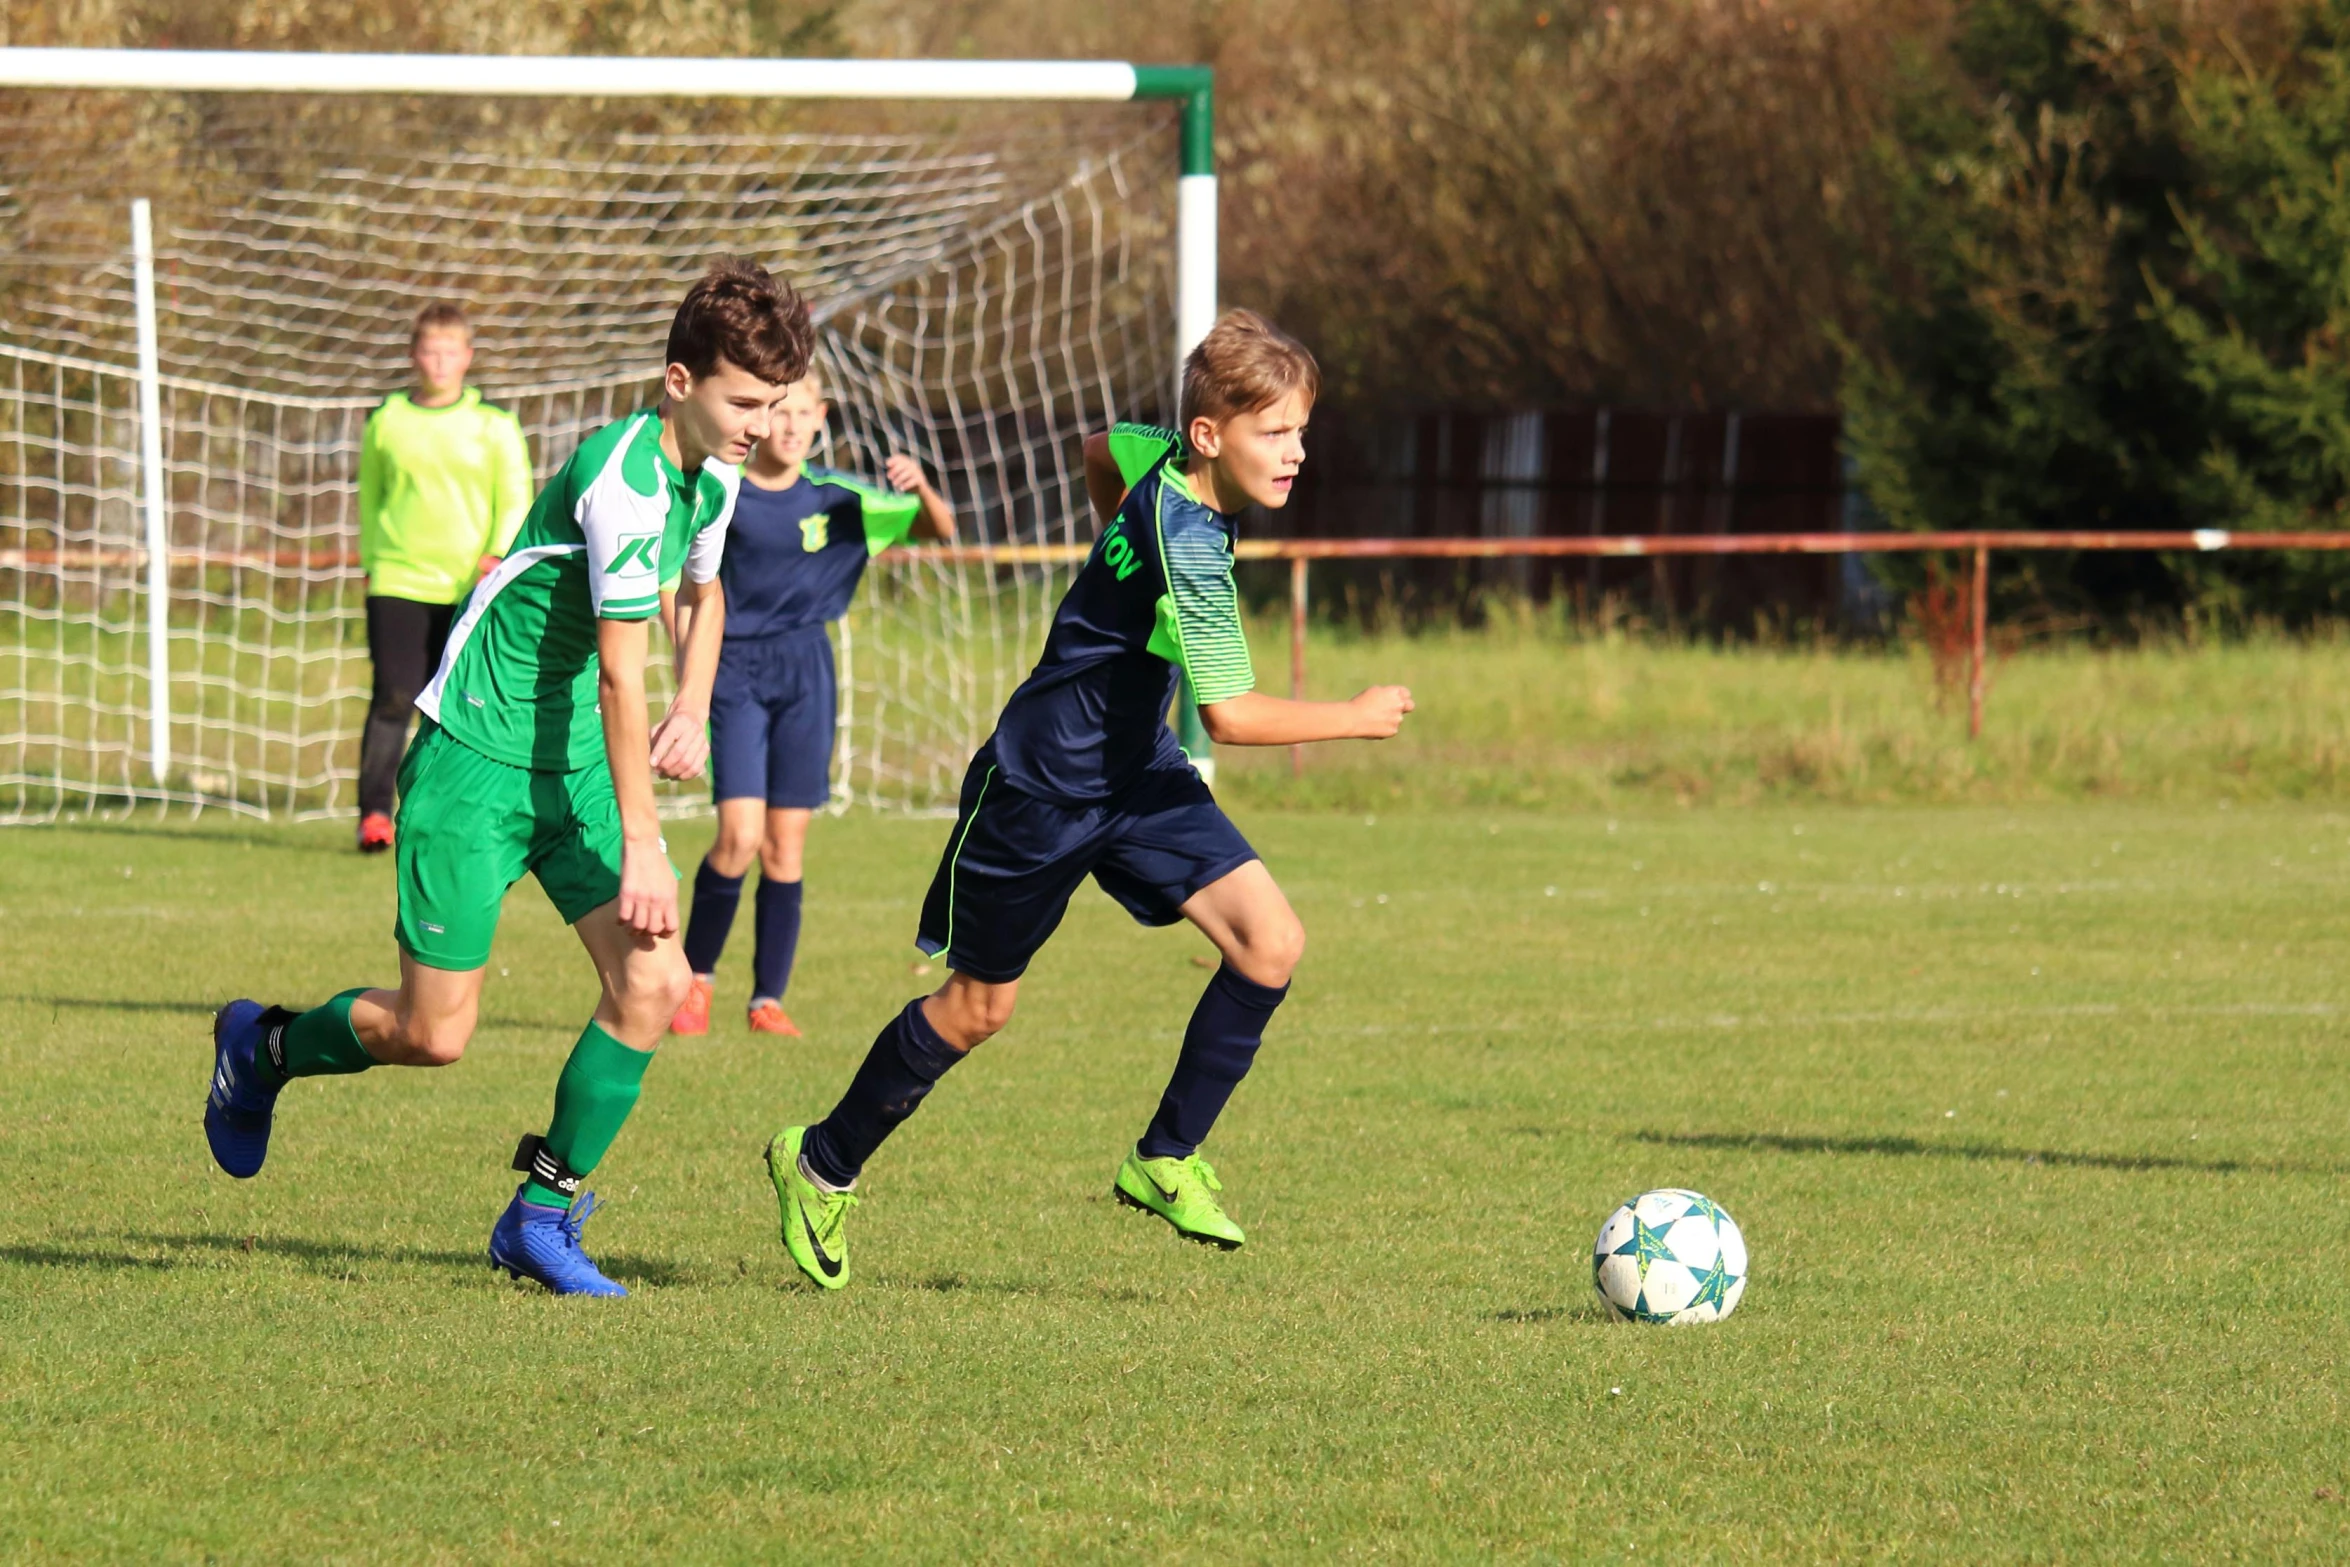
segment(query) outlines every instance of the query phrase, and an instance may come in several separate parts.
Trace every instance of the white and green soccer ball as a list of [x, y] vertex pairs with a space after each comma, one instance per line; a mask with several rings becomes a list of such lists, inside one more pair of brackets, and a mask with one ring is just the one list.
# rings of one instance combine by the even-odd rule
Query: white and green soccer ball
[[1624, 1320], [1674, 1325], [1719, 1321], [1734, 1312], [1747, 1284], [1749, 1258], [1742, 1233], [1731, 1217], [1708, 1197], [1687, 1189], [1659, 1189], [1640, 1194], [1619, 1207], [1601, 1228], [1594, 1245], [1593, 1274], [1595, 1288], [1614, 1316]]

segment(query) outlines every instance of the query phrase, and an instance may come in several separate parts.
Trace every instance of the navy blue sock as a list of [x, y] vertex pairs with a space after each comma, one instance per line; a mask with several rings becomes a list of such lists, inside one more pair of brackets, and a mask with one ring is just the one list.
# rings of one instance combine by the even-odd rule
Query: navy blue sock
[[840, 1188], [851, 1184], [880, 1144], [914, 1111], [939, 1078], [963, 1056], [930, 1026], [918, 998], [882, 1029], [839, 1104], [824, 1121], [809, 1129], [801, 1150], [810, 1168], [828, 1184]]
[[1211, 978], [1190, 1019], [1175, 1069], [1159, 1106], [1137, 1147], [1143, 1158], [1187, 1157], [1203, 1142], [1238, 1084], [1247, 1075], [1268, 1023], [1289, 989], [1261, 986], [1224, 965]]
[[770, 880], [762, 876], [756, 895], [753, 999], [782, 999], [790, 979], [801, 925], [802, 882]]
[[696, 874], [691, 909], [682, 946], [694, 974], [713, 974], [723, 951], [738, 907], [743, 876], [727, 877], [717, 873], [705, 857]]

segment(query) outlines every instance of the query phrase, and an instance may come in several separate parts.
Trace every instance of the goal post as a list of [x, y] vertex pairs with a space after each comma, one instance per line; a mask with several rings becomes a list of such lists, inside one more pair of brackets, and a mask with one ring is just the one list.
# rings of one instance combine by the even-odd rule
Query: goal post
[[140, 483], [146, 568], [149, 726], [149, 776], [158, 787], [167, 785], [171, 763], [171, 720], [168, 615], [170, 554], [167, 492], [163, 458], [160, 369], [151, 204], [144, 198], [133, 201], [131, 213], [139, 393]]
[[[90, 232], [96, 196], [52, 222], [25, 191], [60, 189], [73, 172], [0, 127], [0, 437], [0, 819], [37, 819], [108, 800], [163, 800], [296, 816], [349, 810], [356, 755], [354, 514], [339, 496], [391, 349], [372, 343], [374, 376], [331, 385], [299, 357], [360, 334], [356, 313], [414, 307], [402, 289], [488, 290], [509, 322], [529, 316], [545, 342], [476, 378], [525, 417], [542, 475], [650, 381], [651, 297], [714, 250], [815, 261], [835, 460], [875, 466], [888, 448], [954, 467], [983, 542], [1065, 544], [1083, 489], [1061, 450], [1088, 419], [1173, 413], [1181, 360], [1213, 324], [1218, 293], [1212, 68], [1094, 61], [776, 60], [0, 48], [0, 102], [316, 102], [472, 99], [572, 107], [814, 100], [892, 106], [1162, 104], [1175, 110], [1173, 199], [1161, 208], [1143, 152], [1079, 150], [1056, 175], [1043, 155], [933, 137], [685, 132], [677, 149], [635, 129], [578, 156], [455, 145], [434, 156], [313, 149], [299, 179], [273, 172], [288, 147], [190, 158], [218, 211], [140, 189], [136, 156], [96, 173], [129, 231], [129, 259], [29, 277], [57, 233]], [[1034, 642], [1067, 567], [936, 566], [887, 556], [842, 637], [843, 703], [835, 799], [920, 808], [952, 801], [941, 758], [975, 740]], [[619, 230], [633, 224], [647, 281], [631, 292]], [[1212, 769], [1195, 712], [1177, 715], [1187, 750]], [[471, 233], [486, 260], [457, 267], [450, 235]], [[1120, 215], [1121, 203], [1168, 213], [1149, 222]], [[287, 142], [318, 134], [296, 115]], [[761, 178], [761, 152], [790, 169]], [[126, 138], [156, 134], [128, 113]]]

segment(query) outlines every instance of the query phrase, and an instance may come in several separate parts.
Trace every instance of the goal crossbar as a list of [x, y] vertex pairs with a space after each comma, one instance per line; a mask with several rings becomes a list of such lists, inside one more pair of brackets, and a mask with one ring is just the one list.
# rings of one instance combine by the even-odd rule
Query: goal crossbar
[[0, 87], [114, 90], [511, 96], [1103, 101], [1180, 97], [1213, 90], [1206, 67], [1143, 67], [1117, 61], [789, 59], [734, 59], [710, 57], [518, 56], [0, 47]]

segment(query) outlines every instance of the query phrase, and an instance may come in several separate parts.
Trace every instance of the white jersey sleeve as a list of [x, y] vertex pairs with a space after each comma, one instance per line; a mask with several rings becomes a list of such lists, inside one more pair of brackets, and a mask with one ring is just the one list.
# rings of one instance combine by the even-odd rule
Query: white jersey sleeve
[[702, 529], [689, 546], [684, 574], [696, 583], [707, 584], [718, 577], [725, 541], [738, 498], [741, 476], [740, 469], [713, 461], [706, 462], [704, 471], [715, 475], [724, 487], [725, 499], [715, 518]]
[[658, 612], [660, 555], [668, 508], [656, 474], [654, 495], [640, 494], [628, 481], [625, 471], [626, 441], [576, 504], [575, 518], [585, 543], [591, 604], [597, 619], [646, 620]]

